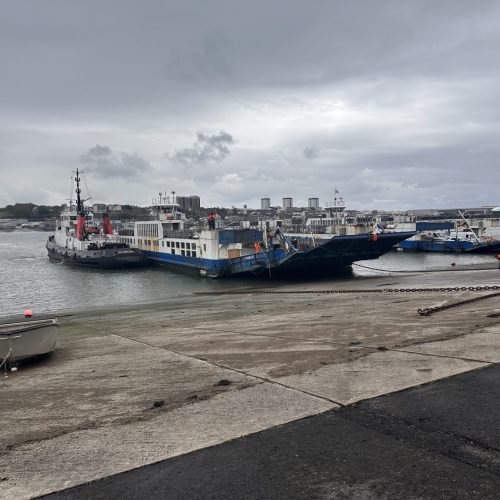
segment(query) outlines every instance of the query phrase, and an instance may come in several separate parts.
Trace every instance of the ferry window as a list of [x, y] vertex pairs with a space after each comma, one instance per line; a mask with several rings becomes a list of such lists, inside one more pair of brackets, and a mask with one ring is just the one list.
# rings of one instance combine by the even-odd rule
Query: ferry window
[[191, 243], [191, 247], [194, 251], [196, 248], [196, 244], [195, 243]]
[[192, 257], [196, 257], [196, 253], [194, 250], [192, 253]]
[[181, 255], [185, 256], [185, 250], [181, 250]]
[[203, 244], [203, 250], [206, 251], [206, 244]]
[[172, 254], [175, 255], [175, 250], [176, 249], [172, 248]]
[[176, 249], [177, 248], [179, 248], [179, 242], [175, 242]]
[[181, 248], [185, 248], [185, 242], [181, 242]]
[[186, 250], [186, 256], [189, 257], [191, 256], [191, 252], [188, 250]]

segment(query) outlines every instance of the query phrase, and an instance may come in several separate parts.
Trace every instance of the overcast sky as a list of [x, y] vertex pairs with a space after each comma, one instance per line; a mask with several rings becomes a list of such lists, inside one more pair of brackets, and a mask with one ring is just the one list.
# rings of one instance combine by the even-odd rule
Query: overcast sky
[[336, 188], [344, 195], [349, 208], [399, 209], [500, 204], [500, 2], [483, 0], [327, 0], [323, 1], [265, 0], [140, 0], [2, 0], [0, 16], [0, 206], [17, 202], [60, 204], [69, 196], [71, 170], [84, 169], [95, 202], [147, 204], [151, 197], [164, 189], [183, 195], [199, 194], [203, 205], [260, 206], [260, 197], [270, 197], [273, 205], [281, 204], [281, 197], [293, 197], [296, 205], [307, 204], [307, 197], [319, 197], [321, 205], [332, 198]]

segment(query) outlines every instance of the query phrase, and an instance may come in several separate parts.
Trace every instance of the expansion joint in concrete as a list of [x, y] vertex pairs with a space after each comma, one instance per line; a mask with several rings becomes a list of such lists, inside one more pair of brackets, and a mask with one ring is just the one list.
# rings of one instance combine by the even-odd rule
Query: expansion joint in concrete
[[[363, 349], [373, 351], [386, 351], [413, 354], [426, 357], [431, 357], [460, 360], [470, 362], [474, 362], [492, 364], [499, 364], [495, 362], [471, 358], [441, 354], [425, 353], [411, 350], [411, 346], [409, 349], [403, 348], [394, 348], [382, 346], [376, 346], [364, 344], [353, 346], [344, 342], [337, 342], [332, 340], [322, 339], [310, 339], [306, 337], [289, 337], [281, 335], [268, 335], [259, 333], [243, 332], [233, 330], [217, 329], [211, 329], [198, 327], [194, 327], [194, 329], [213, 332], [230, 333], [238, 335], [269, 338], [274, 339], [279, 339], [304, 342], [316, 344], [327, 344], [349, 348]], [[436, 342], [450, 340], [450, 338], [438, 339], [431, 342]], [[451, 337], [451, 339], [469, 335], [472, 333], [468, 333], [455, 337]]]
[[254, 374], [225, 365], [208, 360], [204, 358], [184, 353], [163, 347], [154, 345], [143, 341], [130, 338], [122, 335], [112, 334], [114, 336], [133, 342], [148, 346], [149, 347], [192, 359], [223, 369], [267, 383], [309, 396], [314, 398], [332, 403], [340, 407], [344, 407], [344, 404], [327, 397], [318, 395], [317, 394], [290, 386], [269, 378]]

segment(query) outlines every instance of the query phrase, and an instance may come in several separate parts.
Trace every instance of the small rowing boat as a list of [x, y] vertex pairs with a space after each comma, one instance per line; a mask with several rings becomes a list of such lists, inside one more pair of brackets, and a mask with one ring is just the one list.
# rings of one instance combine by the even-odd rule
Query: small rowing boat
[[40, 320], [28, 320], [11, 323], [0, 324], [0, 368], [9, 365], [15, 365], [18, 361], [37, 356], [50, 353], [55, 350], [57, 329], [59, 325], [57, 319], [44, 319]]

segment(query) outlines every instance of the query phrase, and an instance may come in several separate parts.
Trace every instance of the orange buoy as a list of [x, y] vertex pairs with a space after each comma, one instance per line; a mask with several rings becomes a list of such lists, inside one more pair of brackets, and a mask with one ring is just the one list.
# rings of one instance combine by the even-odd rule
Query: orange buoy
[[30, 309], [28, 309], [23, 312], [25, 313], [23, 313], [26, 318], [28, 318], [32, 317], [33, 313]]

